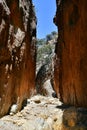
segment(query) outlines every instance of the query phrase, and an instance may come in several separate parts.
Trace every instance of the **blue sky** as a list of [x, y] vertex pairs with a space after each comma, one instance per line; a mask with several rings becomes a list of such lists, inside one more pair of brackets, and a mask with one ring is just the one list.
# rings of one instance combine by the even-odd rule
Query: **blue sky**
[[43, 38], [48, 34], [49, 34], [53, 31], [57, 31], [57, 27], [53, 24], [53, 18], [55, 14], [56, 10], [56, 4], [55, 0], [33, 0], [33, 4], [34, 2], [37, 18], [38, 23], [37, 26], [37, 38]]

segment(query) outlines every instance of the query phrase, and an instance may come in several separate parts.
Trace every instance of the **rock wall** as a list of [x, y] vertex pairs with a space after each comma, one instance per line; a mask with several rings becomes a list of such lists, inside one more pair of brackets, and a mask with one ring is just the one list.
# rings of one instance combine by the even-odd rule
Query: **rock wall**
[[55, 72], [54, 76], [55, 82], [54, 80], [55, 87], [56, 92], [57, 90], [57, 94], [60, 93], [60, 98], [64, 103], [74, 105], [76, 106], [87, 107], [87, 15], [86, 11], [87, 9], [86, 4], [87, 6], [87, 1], [85, 0], [68, 0], [64, 1], [62, 0], [58, 0], [56, 1], [57, 5], [57, 10], [56, 15], [54, 18], [54, 22], [58, 27], [59, 36], [58, 38], [58, 42], [56, 46], [56, 55]]
[[21, 109], [23, 100], [24, 100], [28, 97], [30, 97], [33, 93], [34, 95], [35, 87], [35, 45], [36, 39], [35, 41], [36, 33], [36, 18], [34, 10], [34, 7], [31, 0], [0, 0], [0, 116], [7, 114], [12, 104], [17, 104], [18, 106], [18, 110], [20, 110]]

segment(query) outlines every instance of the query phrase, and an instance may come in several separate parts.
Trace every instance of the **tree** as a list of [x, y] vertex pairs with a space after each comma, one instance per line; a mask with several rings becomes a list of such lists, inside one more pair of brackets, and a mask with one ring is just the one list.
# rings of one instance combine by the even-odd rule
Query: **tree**
[[54, 36], [58, 34], [56, 33], [58, 32], [54, 31], [50, 33]]
[[52, 40], [53, 36], [52, 38], [52, 34], [48, 34], [47, 36], [46, 34], [46, 41], [48, 41]]

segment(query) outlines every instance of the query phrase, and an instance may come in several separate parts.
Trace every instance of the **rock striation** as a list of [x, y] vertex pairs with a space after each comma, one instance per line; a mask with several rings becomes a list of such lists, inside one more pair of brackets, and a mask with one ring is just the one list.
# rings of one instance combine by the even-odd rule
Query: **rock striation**
[[8, 113], [9, 110], [12, 105], [14, 104], [18, 105], [17, 108], [19, 110], [21, 109], [23, 100], [24, 100], [34, 94], [35, 88], [35, 64], [35, 56], [36, 50], [35, 52], [35, 47], [36, 39], [35, 41], [36, 33], [36, 18], [33, 3], [32, 5], [32, 0], [0, 0], [0, 117]]
[[87, 43], [87, 15], [86, 11], [87, 9], [86, 4], [87, 6], [87, 1], [85, 0], [74, 0], [70, 1], [70, 0], [65, 1], [61, 0], [57, 0], [56, 2], [57, 6], [57, 10], [56, 15], [54, 18], [54, 22], [58, 27], [59, 37], [58, 38], [58, 42], [56, 46], [56, 51], [55, 49], [56, 55], [55, 69], [54, 80], [55, 89], [57, 92], [57, 94], [60, 93], [60, 98], [64, 103], [73, 105], [78, 106], [87, 107]]

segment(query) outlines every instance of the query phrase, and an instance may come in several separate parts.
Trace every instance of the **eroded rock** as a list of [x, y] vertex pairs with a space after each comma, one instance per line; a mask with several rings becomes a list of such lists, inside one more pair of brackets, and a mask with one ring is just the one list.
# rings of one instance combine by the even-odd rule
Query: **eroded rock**
[[20, 1], [14, 0], [11, 1], [7, 0], [0, 0], [0, 116], [2, 116], [8, 113], [9, 110], [12, 105], [17, 103], [17, 99], [19, 98], [19, 110], [21, 109], [22, 105], [21, 105], [24, 99], [29, 97], [34, 94], [35, 90], [35, 55], [36, 51], [35, 46], [35, 42], [32, 41], [32, 37], [36, 38], [36, 27], [35, 25], [33, 29], [31, 25], [32, 20], [32, 18], [35, 24], [36, 22], [36, 18], [35, 13], [33, 9], [33, 5], [31, 0], [18, 0]]
[[71, 105], [87, 107], [87, 43], [87, 17], [86, 8], [87, 2], [86, 0], [82, 1], [74, 0], [70, 1], [70, 0], [65, 1], [61, 0], [57, 0], [57, 10], [56, 15], [54, 18], [54, 22], [58, 27], [58, 42], [56, 45], [56, 51], [55, 49], [56, 55], [55, 59], [54, 82], [55, 89], [57, 93], [57, 96], [59, 92], [60, 94], [61, 101], [62, 101], [67, 104], [71, 104]]

